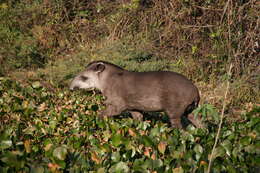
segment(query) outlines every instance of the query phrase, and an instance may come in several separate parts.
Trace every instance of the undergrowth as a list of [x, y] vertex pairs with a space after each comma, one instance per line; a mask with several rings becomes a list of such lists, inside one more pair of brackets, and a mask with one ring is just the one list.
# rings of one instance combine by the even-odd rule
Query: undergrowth
[[0, 78], [0, 114], [1, 118], [0, 125], [0, 172], [35, 172], [39, 173], [48, 172], [123, 172], [155, 172], [162, 173], [167, 172], [171, 173], [182, 172], [205, 172], [209, 164], [209, 158], [213, 158], [212, 172], [257, 172], [260, 162], [259, 137], [260, 129], [259, 106], [253, 107], [251, 111], [241, 115], [241, 120], [230, 124], [224, 121], [216, 151], [210, 156], [219, 121], [219, 115], [216, 108], [209, 105], [202, 105], [196, 112], [204, 117], [204, 121], [207, 128], [202, 129], [189, 126], [184, 130], [170, 128], [166, 122], [162, 121], [162, 118], [146, 117], [144, 121], [138, 121], [127, 116], [104, 119], [97, 118], [97, 112], [105, 108], [102, 104], [104, 98], [100, 94], [84, 92], [78, 92], [72, 93], [65, 89], [58, 88], [53, 92], [43, 86], [37, 81], [26, 86], [6, 78]]

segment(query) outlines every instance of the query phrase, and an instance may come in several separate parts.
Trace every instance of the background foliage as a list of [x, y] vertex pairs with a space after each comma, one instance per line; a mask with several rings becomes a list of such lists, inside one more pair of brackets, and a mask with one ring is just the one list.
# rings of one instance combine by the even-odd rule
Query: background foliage
[[[260, 86], [259, 41], [260, 5], [257, 0], [221, 0], [217, 1], [209, 0], [117, 0], [111, 1], [99, 0], [0, 0], [0, 145], [0, 172], [60, 172], [65, 171], [78, 172], [82, 171], [115, 172], [204, 172], [208, 165], [208, 157], [212, 148], [218, 122], [218, 111], [222, 105], [225, 85], [227, 78], [226, 69], [231, 62], [234, 66], [230, 82], [230, 89], [225, 112], [225, 120], [213, 165], [212, 172], [250, 172], [259, 170], [259, 120]], [[99, 94], [82, 92], [70, 93], [66, 88], [71, 78], [91, 61], [100, 59], [109, 61], [133, 71], [168, 70], [180, 72], [194, 81], [201, 91], [201, 107], [195, 111], [205, 118], [206, 129], [194, 129], [191, 125], [185, 132], [169, 128], [164, 114], [160, 114], [161, 118], [148, 118], [143, 122], [135, 122], [129, 117], [101, 120], [95, 117], [98, 110], [103, 109], [102, 102], [103, 98]]]

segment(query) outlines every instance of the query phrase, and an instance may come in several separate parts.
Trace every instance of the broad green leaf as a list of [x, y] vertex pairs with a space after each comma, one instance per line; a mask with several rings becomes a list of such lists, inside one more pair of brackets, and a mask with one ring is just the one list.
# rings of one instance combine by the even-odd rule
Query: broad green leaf
[[154, 169], [158, 168], [162, 166], [163, 166], [163, 161], [160, 159], [155, 159], [157, 160], [152, 160], [152, 165]]
[[113, 152], [111, 156], [111, 160], [115, 162], [121, 161], [120, 160], [120, 153], [118, 152]]
[[66, 167], [66, 163], [65, 160], [57, 160], [55, 161], [56, 163], [57, 164], [62, 168], [64, 169]]
[[[23, 168], [25, 163], [25, 160], [18, 160], [17, 158], [17, 154], [14, 152], [9, 152], [5, 153], [2, 155], [0, 160], [8, 165], [16, 168], [17, 169]], [[20, 155], [19, 153], [18, 155]]]
[[190, 141], [193, 142], [195, 141], [195, 139], [193, 135], [187, 132], [184, 132], [181, 137], [182, 138], [182, 142]]
[[203, 152], [203, 149], [201, 145], [200, 144], [196, 144], [194, 148], [195, 154], [196, 152], [195, 157], [197, 161], [200, 159]]
[[122, 142], [122, 138], [120, 134], [117, 134], [113, 135], [111, 139], [112, 145], [116, 146], [115, 147], [119, 146]]
[[33, 135], [35, 130], [36, 130], [38, 129], [34, 126], [31, 126], [27, 127], [27, 128], [23, 130], [24, 134], [28, 134]]
[[172, 169], [172, 172], [175, 173], [184, 173], [184, 171], [182, 167], [180, 167]]
[[222, 142], [221, 145], [222, 146], [225, 148], [226, 152], [227, 155], [230, 156], [231, 156], [232, 148], [232, 143], [228, 140], [226, 140]]
[[183, 157], [183, 152], [179, 151], [175, 151], [172, 153], [172, 157], [176, 159], [179, 159]]
[[146, 172], [146, 170], [149, 166], [148, 164], [148, 167], [145, 163], [144, 165], [144, 159], [142, 158], [140, 159], [135, 159], [134, 163], [133, 164], [133, 170], [139, 172]]
[[148, 123], [149, 122], [143, 121], [141, 122], [140, 122], [137, 128], [137, 129], [144, 130], [146, 130], [149, 126], [150, 128], [150, 124]]
[[194, 148], [194, 151], [197, 153], [202, 154], [203, 152], [203, 148], [200, 144], [196, 144]]
[[197, 128], [195, 129], [193, 134], [197, 136], [204, 137], [206, 134], [207, 136], [208, 130], [207, 129], [201, 128]]
[[30, 169], [30, 173], [44, 173], [44, 168], [41, 166], [32, 166]]
[[0, 150], [3, 150], [11, 147], [12, 145], [12, 141], [10, 140], [4, 140], [0, 142]]
[[97, 171], [97, 173], [106, 173], [106, 168], [102, 167], [104, 168], [99, 168]]
[[41, 87], [41, 83], [38, 81], [36, 81], [32, 83], [32, 87], [36, 89]]
[[68, 152], [66, 147], [64, 146], [59, 147], [55, 148], [53, 152], [53, 156], [60, 160], [65, 160], [66, 156]]
[[108, 143], [106, 143], [101, 146], [100, 147], [103, 152], [108, 152], [106, 153], [111, 152], [111, 148], [112, 149]]
[[216, 147], [215, 152], [213, 154], [212, 158], [214, 159], [218, 157], [224, 157], [226, 152], [225, 153], [225, 149], [221, 146], [217, 146], [219, 147]]
[[241, 151], [240, 147], [235, 146], [232, 151], [232, 156], [235, 158], [237, 158]]
[[259, 155], [260, 151], [259, 153], [260, 149], [260, 148], [256, 148], [258, 147], [252, 144], [251, 144], [247, 146], [245, 146], [244, 150], [248, 153], [254, 154], [255, 152], [257, 154], [258, 153]]
[[232, 166], [234, 165], [227, 165], [227, 172], [230, 173], [237, 173], [237, 169], [236, 171], [235, 167]]
[[198, 48], [197, 46], [192, 46], [192, 54], [195, 54], [197, 52]]
[[196, 128], [192, 125], [187, 125], [189, 126], [185, 129], [190, 133], [193, 134], [195, 132]]
[[112, 166], [109, 170], [109, 172], [114, 173], [128, 173], [130, 170], [127, 164], [128, 163], [122, 162], [118, 162], [118, 163]]
[[58, 120], [51, 120], [49, 123], [49, 124], [52, 129], [56, 129], [55, 128], [58, 122], [56, 121]]
[[249, 145], [251, 142], [251, 137], [247, 136], [245, 136], [240, 139], [240, 143], [243, 145]]
[[153, 128], [152, 128], [150, 133], [152, 137], [157, 136], [160, 134], [160, 129], [157, 127]]
[[153, 140], [148, 136], [141, 136], [141, 140], [142, 142], [145, 146], [149, 147], [154, 145]]
[[230, 130], [227, 130], [223, 132], [223, 137], [226, 137], [233, 134], [234, 133]]

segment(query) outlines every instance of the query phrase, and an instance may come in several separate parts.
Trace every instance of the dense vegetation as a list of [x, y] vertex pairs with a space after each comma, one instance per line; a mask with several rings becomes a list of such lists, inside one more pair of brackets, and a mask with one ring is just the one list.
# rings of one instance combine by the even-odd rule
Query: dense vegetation
[[[187, 131], [169, 128], [164, 117], [157, 121], [152, 117], [142, 122], [134, 120], [126, 115], [122, 118], [99, 119], [95, 113], [102, 108], [102, 98], [99, 94], [77, 93], [71, 94], [68, 90], [60, 89], [53, 93], [48, 91], [37, 82], [25, 87], [16, 82], [1, 77], [0, 100], [1, 115], [0, 158], [0, 172], [7, 172], [20, 171], [41, 173], [45, 171], [58, 172], [62, 170], [70, 172], [87, 172], [92, 171], [97, 172], [163, 172], [206, 172], [209, 157], [216, 134], [218, 119], [211, 117], [215, 112], [214, 108], [205, 106], [200, 112], [207, 115], [207, 128], [203, 129], [188, 126]], [[259, 142], [260, 126], [259, 107], [254, 107], [251, 112], [244, 114], [238, 122], [224, 124], [219, 144], [213, 156], [214, 160], [212, 172], [256, 172], [259, 167], [260, 141]], [[90, 97], [81, 97], [85, 94]]]
[[[260, 93], [259, 30], [260, 3], [256, 0], [205, 0], [115, 0], [111, 1], [101, 0], [0, 0], [0, 7], [0, 172], [151, 172], [206, 172], [209, 164], [209, 158], [213, 155], [212, 172], [258, 172], [260, 168], [260, 120], [259, 113]], [[101, 119], [96, 117], [98, 111], [104, 108], [102, 102], [104, 98], [95, 92], [80, 92], [72, 93], [66, 89], [70, 79], [90, 61], [103, 59], [114, 63], [127, 69], [137, 71], [160, 70], [170, 70], [182, 73], [194, 81], [201, 91], [201, 106], [194, 112], [203, 117], [206, 129], [197, 129], [189, 125], [186, 130], [172, 129], [168, 127], [167, 116], [163, 114], [149, 114], [143, 122], [134, 121], [127, 113], [117, 118]], [[214, 144], [223, 101], [227, 102], [224, 108], [224, 120], [216, 150], [212, 155], [212, 148]], [[224, 98], [226, 82], [229, 81], [228, 97]], [[230, 76], [226, 73], [231, 63], [233, 67]]]

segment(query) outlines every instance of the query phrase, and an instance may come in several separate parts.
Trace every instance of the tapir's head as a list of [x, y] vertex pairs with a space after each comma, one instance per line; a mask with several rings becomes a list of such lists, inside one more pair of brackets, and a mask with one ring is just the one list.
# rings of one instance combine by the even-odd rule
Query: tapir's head
[[95, 88], [101, 90], [100, 76], [101, 76], [104, 71], [105, 71], [106, 67], [105, 63], [101, 61], [97, 61], [90, 63], [83, 72], [79, 73], [72, 81], [70, 85], [70, 90], [81, 89], [93, 89]]

